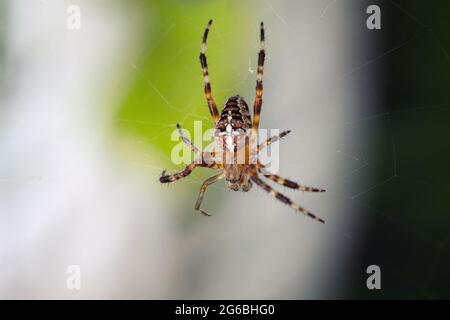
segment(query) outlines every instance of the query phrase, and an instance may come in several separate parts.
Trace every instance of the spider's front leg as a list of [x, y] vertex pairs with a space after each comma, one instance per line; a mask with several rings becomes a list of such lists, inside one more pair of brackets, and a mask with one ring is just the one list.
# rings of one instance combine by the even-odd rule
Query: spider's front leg
[[255, 141], [257, 137], [258, 130], [259, 126], [261, 109], [262, 105], [263, 85], [263, 72], [265, 56], [265, 36], [264, 25], [261, 21], [260, 30], [260, 50], [258, 54], [258, 65], [257, 74], [256, 95], [254, 101], [253, 114], [252, 133], [251, 138], [251, 142]]
[[204, 82], [204, 91], [205, 95], [211, 115], [215, 124], [219, 121], [220, 116], [218, 111], [217, 106], [212, 95], [212, 91], [209, 76], [206, 53], [207, 40], [208, 34], [212, 24], [212, 20], [209, 20], [203, 36], [201, 48], [200, 53], [200, 60], [202, 71], [203, 78]]

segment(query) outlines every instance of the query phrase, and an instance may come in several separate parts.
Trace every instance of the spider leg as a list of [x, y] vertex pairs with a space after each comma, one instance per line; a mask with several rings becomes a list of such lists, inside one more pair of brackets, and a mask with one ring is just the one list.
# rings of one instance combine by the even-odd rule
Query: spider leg
[[256, 87], [256, 94], [254, 102], [253, 114], [252, 133], [252, 137], [251, 141], [253, 142], [257, 136], [257, 131], [259, 126], [260, 118], [260, 114], [262, 105], [263, 83], [262, 84], [263, 71], [265, 55], [265, 38], [264, 25], [261, 21], [260, 30], [260, 50], [258, 56], [257, 80]]
[[279, 135], [273, 136], [265, 140], [265, 141], [258, 145], [257, 150], [258, 152], [264, 148], [264, 147], [268, 146], [282, 138], [291, 132], [290, 130], [288, 130], [281, 132]]
[[200, 53], [200, 60], [202, 71], [204, 83], [204, 90], [208, 105], [211, 114], [216, 125], [219, 120], [219, 113], [215, 102], [212, 96], [211, 89], [211, 85], [209, 79], [209, 74], [208, 70], [206, 54], [207, 38], [210, 28], [212, 24], [212, 19], [208, 23], [204, 32]]
[[199, 211], [203, 214], [207, 216], [210, 216], [210, 214], [200, 208], [205, 192], [208, 186], [224, 178], [226, 173], [222, 171], [222, 172], [209, 178], [204, 181], [201, 187], [195, 207], [195, 210]]
[[203, 159], [210, 156], [211, 152], [203, 152], [202, 157], [199, 161], [195, 160], [184, 168], [183, 170], [172, 174], [166, 175], [166, 170], [163, 170], [159, 178], [159, 182], [164, 183], [168, 183], [176, 181], [182, 179], [186, 177], [192, 173], [196, 167], [200, 167], [214, 169], [218, 170], [219, 169], [223, 169], [223, 165], [214, 161], [207, 162]]
[[198, 153], [200, 153], [200, 151], [193, 143], [193, 142], [188, 139], [182, 130], [181, 126], [177, 123], [176, 125], [178, 132], [179, 136], [181, 137], [183, 142], [190, 147], [193, 152], [197, 154]]
[[282, 186], [284, 186], [288, 188], [295, 189], [305, 192], [325, 192], [326, 190], [314, 187], [307, 186], [299, 184], [293, 181], [286, 179], [283, 178], [277, 175], [271, 174], [264, 174], [265, 177], [269, 179]]
[[197, 166], [197, 164], [193, 163], [191, 163], [185, 167], [185, 169], [179, 172], [175, 173], [171, 175], [167, 175], [165, 174], [166, 170], [162, 171], [162, 172], [159, 179], [161, 183], [170, 183], [181, 179], [189, 175]]
[[272, 174], [268, 172], [264, 172], [263, 170], [265, 167], [264, 165], [258, 162], [258, 163], [255, 168], [267, 178], [282, 186], [284, 186], [288, 188], [299, 190], [305, 192], [325, 192], [326, 190], [314, 187], [307, 186], [305, 185], [299, 184], [291, 180], [285, 179], [281, 177], [278, 175]]
[[[206, 152], [201, 152], [199, 148], [195, 146], [193, 142], [188, 138], [186, 136], [182, 130], [181, 126], [177, 123], [176, 128], [177, 126], [178, 133], [184, 143], [190, 147], [192, 151], [196, 154], [201, 154], [201, 158], [198, 159], [202, 159], [202, 166], [210, 167], [216, 169], [217, 165], [214, 161], [210, 162], [209, 160], [216, 157], [221, 155], [221, 152], [214, 151]], [[209, 161], [207, 163], [205, 160]]]
[[290, 199], [275, 190], [270, 186], [263, 181], [257, 176], [256, 172], [254, 172], [251, 176], [252, 181], [256, 183], [256, 184], [267, 192], [272, 196], [277, 199], [286, 204], [295, 210], [298, 211], [307, 216], [322, 223], [325, 223], [325, 221], [310, 212], [297, 204], [292, 202]]

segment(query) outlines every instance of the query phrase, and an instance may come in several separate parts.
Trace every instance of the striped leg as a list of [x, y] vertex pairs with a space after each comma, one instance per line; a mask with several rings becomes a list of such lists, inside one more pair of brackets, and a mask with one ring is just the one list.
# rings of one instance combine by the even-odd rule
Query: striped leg
[[195, 163], [201, 163], [201, 166], [211, 167], [208, 164], [214, 163], [214, 169], [215, 167], [216, 169], [217, 165], [214, 161], [210, 160], [217, 156], [220, 156], [221, 153], [216, 151], [205, 152], [201, 152], [199, 148], [194, 145], [192, 141], [189, 140], [186, 136], [182, 130], [181, 125], [177, 124], [178, 133], [184, 143], [190, 147], [192, 151], [196, 154], [201, 154], [201, 158], [198, 158], [199, 162], [196, 161]]
[[258, 145], [257, 150], [258, 152], [264, 148], [264, 147], [268, 146], [282, 138], [291, 132], [292, 131], [288, 130], [280, 133], [279, 135], [271, 137], [266, 140], [262, 143]]
[[288, 198], [275, 190], [263, 181], [254, 173], [251, 177], [252, 181], [254, 181], [257, 185], [263, 189], [275, 198], [286, 204], [295, 210], [298, 211], [307, 216], [322, 223], [325, 223], [325, 221], [310, 212], [302, 207], [294, 203]]
[[258, 56], [257, 80], [256, 89], [256, 94], [254, 102], [253, 116], [252, 133], [252, 137], [251, 142], [255, 141], [260, 120], [260, 115], [262, 104], [263, 85], [262, 80], [263, 74], [263, 70], [265, 55], [265, 35], [264, 26], [261, 21], [260, 30], [260, 50]]
[[256, 169], [264, 175], [264, 176], [280, 185], [293, 189], [296, 189], [305, 192], [325, 192], [326, 190], [318, 188], [302, 185], [290, 180], [282, 178], [282, 177], [264, 171], [265, 166], [259, 162], [258, 162], [256, 166]]
[[209, 178], [203, 182], [202, 186], [201, 186], [197, 201], [195, 206], [195, 210], [199, 211], [205, 215], [210, 217], [210, 214], [200, 208], [205, 192], [208, 186], [224, 178], [226, 173], [222, 172], [218, 174]]
[[[160, 183], [170, 183], [181, 179], [188, 176], [197, 167], [203, 167], [213, 169], [223, 169], [223, 164], [217, 163], [211, 159], [205, 157], [210, 157], [210, 153], [205, 152], [201, 154], [203, 158], [198, 161], [198, 164], [196, 160], [184, 168], [186, 169], [179, 172], [175, 173], [171, 175], [166, 175], [166, 170], [163, 170], [160, 176]], [[210, 161], [205, 161], [205, 159], [208, 160]]]
[[216, 125], [219, 120], [219, 113], [215, 102], [212, 96], [211, 89], [211, 85], [209, 80], [209, 76], [207, 64], [206, 51], [207, 37], [212, 23], [212, 19], [208, 23], [206, 28], [204, 32], [203, 39], [201, 47], [200, 56], [200, 60], [202, 71], [204, 83], [204, 90], [210, 112]]
[[163, 183], [170, 183], [178, 180], [183, 178], [187, 176], [194, 170], [197, 165], [194, 163], [192, 163], [185, 167], [185, 169], [179, 172], [175, 173], [171, 175], [166, 175], [165, 172], [167, 171], [163, 170], [160, 176], [160, 182]]
[[295, 189], [305, 192], [325, 192], [325, 190], [323, 189], [302, 185], [287, 179], [281, 178], [280, 176], [271, 174], [264, 174], [264, 176], [280, 185], [284, 186], [288, 188]]
[[191, 141], [187, 138], [182, 130], [180, 125], [178, 124], [176, 125], [178, 132], [179, 136], [181, 137], [183, 142], [190, 147], [193, 152], [197, 154], [198, 153], [200, 153], [200, 150], [194, 145], [192, 141]]

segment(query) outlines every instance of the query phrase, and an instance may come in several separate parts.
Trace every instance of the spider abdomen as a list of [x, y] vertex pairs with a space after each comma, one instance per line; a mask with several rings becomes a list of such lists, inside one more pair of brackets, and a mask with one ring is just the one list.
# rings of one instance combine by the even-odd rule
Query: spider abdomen
[[251, 131], [249, 130], [252, 124], [249, 110], [247, 105], [243, 98], [238, 95], [230, 97], [224, 105], [218, 122], [217, 122], [215, 134], [216, 141], [223, 151], [227, 150], [231, 152], [235, 152], [241, 149], [245, 144], [246, 139]]
[[242, 97], [237, 95], [228, 99], [223, 108], [221, 113], [220, 118], [217, 124], [217, 128], [222, 132], [233, 131], [240, 129], [247, 131], [251, 126], [251, 118], [248, 106]]

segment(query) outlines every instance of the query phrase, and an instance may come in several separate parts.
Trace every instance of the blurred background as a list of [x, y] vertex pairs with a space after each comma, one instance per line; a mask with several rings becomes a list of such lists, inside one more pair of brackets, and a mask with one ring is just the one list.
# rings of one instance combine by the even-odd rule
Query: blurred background
[[[449, 208], [450, 152], [447, 140], [450, 135], [450, 4], [444, 1], [344, 1], [336, 0], [192, 1], [6, 0], [0, 1], [0, 299], [269, 299], [450, 298], [450, 223]], [[231, 192], [223, 182], [209, 187], [202, 207], [214, 215], [208, 219], [193, 210], [201, 182], [213, 173], [207, 169], [197, 169], [189, 177], [170, 185], [161, 185], [157, 179], [164, 168], [171, 173], [183, 168], [171, 162], [171, 149], [178, 143], [170, 139], [177, 122], [192, 133], [194, 121], [202, 121], [204, 129], [213, 127], [203, 93], [203, 85], [198, 57], [203, 30], [210, 18], [215, 19], [208, 40], [208, 62], [214, 97], [220, 106], [232, 95], [241, 94], [251, 106], [254, 97], [260, 20], [266, 24], [266, 58], [261, 128], [293, 131], [280, 143], [280, 175], [296, 181], [327, 189], [327, 193], [305, 194], [281, 188], [284, 194], [326, 220], [325, 226], [299, 215], [254, 186], [250, 193]], [[368, 30], [366, 7], [376, 4], [381, 8], [381, 30]], [[367, 290], [367, 266], [378, 265], [381, 270], [381, 290]], [[79, 291], [67, 288], [68, 266], [77, 265], [82, 275]]]

